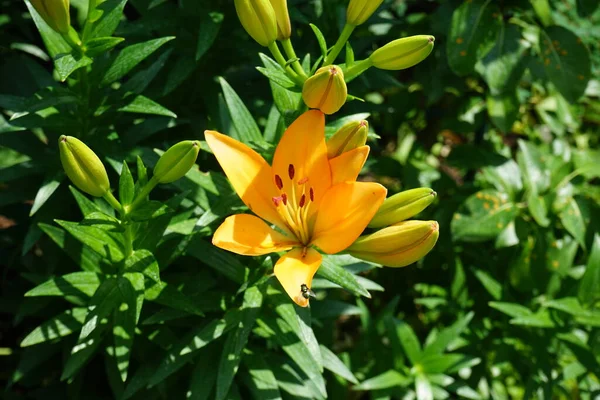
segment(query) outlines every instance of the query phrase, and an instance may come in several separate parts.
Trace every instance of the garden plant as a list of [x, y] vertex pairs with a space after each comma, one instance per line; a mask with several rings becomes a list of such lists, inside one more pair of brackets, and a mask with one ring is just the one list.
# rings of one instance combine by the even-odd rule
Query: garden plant
[[0, 375], [5, 399], [425, 399], [597, 399], [600, 392], [600, 2], [591, 0], [0, 0]]

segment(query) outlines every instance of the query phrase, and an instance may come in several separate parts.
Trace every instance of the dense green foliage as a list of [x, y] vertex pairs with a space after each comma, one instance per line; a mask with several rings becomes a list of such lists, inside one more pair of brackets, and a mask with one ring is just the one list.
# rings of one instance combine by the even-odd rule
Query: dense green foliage
[[[204, 129], [215, 129], [248, 144], [269, 160], [282, 133], [301, 111], [301, 95], [275, 61], [243, 30], [230, 0], [100, 0], [82, 36], [87, 52], [72, 50], [68, 41], [44, 23], [28, 2], [0, 0], [0, 267], [0, 371], [7, 399], [63, 398], [176, 399], [320, 399], [463, 398], [474, 399], [594, 399], [600, 389], [600, 7], [595, 0], [477, 0], [385, 1], [376, 14], [356, 29], [341, 60], [363, 59], [377, 48], [399, 37], [423, 34], [435, 35], [435, 49], [424, 62], [404, 71], [369, 70], [347, 84], [352, 99], [326, 121], [329, 136], [346, 121], [369, 118], [371, 155], [359, 179], [382, 182], [391, 194], [416, 187], [433, 187], [439, 197], [418, 219], [439, 221], [440, 237], [435, 249], [419, 262], [401, 269], [377, 266], [343, 254], [326, 256], [312, 285], [317, 297], [307, 309], [294, 305], [271, 274], [278, 255], [241, 257], [212, 246], [210, 237], [226, 216], [246, 210], [204, 142]], [[123, 204], [130, 204], [145, 184], [161, 153], [180, 140], [199, 140], [202, 148], [196, 164], [184, 178], [157, 187], [144, 205], [128, 215], [118, 215], [105, 200], [91, 198], [71, 186], [60, 164], [58, 139], [62, 134], [81, 138], [106, 164], [113, 190]], [[344, 25], [347, 0], [288, 0], [294, 45], [307, 71], [317, 69], [320, 55], [334, 44]], [[71, 1], [71, 24], [79, 31], [87, 17], [88, 0]], [[136, 250], [128, 256], [126, 240]]]

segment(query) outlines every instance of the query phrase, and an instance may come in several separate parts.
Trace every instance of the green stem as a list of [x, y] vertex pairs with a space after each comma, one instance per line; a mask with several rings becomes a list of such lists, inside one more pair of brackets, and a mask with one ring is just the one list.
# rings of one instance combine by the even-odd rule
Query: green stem
[[159, 183], [157, 178], [153, 176], [146, 184], [139, 193], [131, 204], [131, 205], [125, 207], [126, 214], [130, 213], [142, 203], [153, 189]]
[[291, 40], [289, 38], [282, 41], [282, 45], [285, 52], [289, 59], [293, 59], [292, 66], [295, 72], [304, 80], [308, 78], [300, 63], [298, 58], [293, 47]]
[[283, 68], [284, 68], [288, 76], [301, 86], [302, 86], [304, 82], [292, 69], [287, 63], [287, 62], [277, 45], [276, 42], [272, 42], [268, 47], [278, 64]]
[[122, 212], [123, 207], [122, 206], [119, 202], [114, 196], [110, 190], [108, 190], [103, 197], [114, 209], [120, 212]]
[[365, 71], [372, 66], [372, 61], [368, 58], [363, 60], [355, 62], [352, 66], [345, 71], [344, 76], [346, 82], [349, 82], [361, 74]]
[[92, 22], [90, 22], [90, 15], [95, 11], [96, 7], [96, 0], [89, 0], [88, 3], [88, 11], [87, 15], [82, 34], [83, 41], [86, 42], [87, 39], [91, 32]]
[[327, 56], [322, 66], [327, 66], [332, 64], [335, 60], [341, 51], [344, 47], [350, 36], [355, 28], [355, 25], [346, 24], [343, 29], [337, 41]]

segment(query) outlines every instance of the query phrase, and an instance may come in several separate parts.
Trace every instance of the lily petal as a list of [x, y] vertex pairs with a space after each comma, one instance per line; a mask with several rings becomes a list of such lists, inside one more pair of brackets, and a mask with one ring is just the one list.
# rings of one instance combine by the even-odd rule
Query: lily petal
[[[316, 204], [310, 208], [315, 210], [326, 191], [331, 185], [331, 174], [327, 154], [324, 131], [325, 127], [325, 121], [324, 114], [317, 110], [311, 110], [304, 113], [291, 124], [283, 135], [274, 154], [273, 165], [273, 174], [278, 176], [282, 183], [284, 192], [290, 197], [295, 194], [297, 204], [304, 188], [307, 194], [312, 187], [312, 201]], [[274, 176], [275, 181], [279, 179]]]
[[277, 212], [272, 202], [273, 197], [278, 196], [271, 173], [271, 168], [265, 160], [256, 152], [244, 144], [232, 138], [215, 131], [204, 131], [207, 143], [213, 152], [236, 192], [249, 209], [262, 218], [287, 231], [285, 224]]
[[366, 182], [343, 182], [331, 187], [325, 195], [315, 221], [312, 244], [318, 247], [328, 254], [332, 254], [342, 251], [352, 244], [360, 235], [375, 214], [386, 197], [387, 191], [381, 184]]
[[314, 249], [297, 248], [292, 250], [280, 258], [276, 264], [274, 270], [275, 275], [287, 293], [294, 302], [302, 307], [308, 306], [309, 301], [302, 294], [301, 288], [304, 283], [310, 290], [313, 277], [320, 265], [323, 257]]
[[370, 150], [369, 146], [362, 146], [346, 152], [328, 161], [330, 162], [332, 181], [332, 185], [347, 181], [356, 181], [357, 178], [368, 156]]
[[248, 214], [238, 214], [229, 217], [222, 223], [213, 235], [212, 243], [218, 247], [241, 255], [254, 256], [262, 255], [274, 252], [289, 250], [293, 245], [297, 245], [297, 241], [280, 233], [273, 229], [258, 217]]

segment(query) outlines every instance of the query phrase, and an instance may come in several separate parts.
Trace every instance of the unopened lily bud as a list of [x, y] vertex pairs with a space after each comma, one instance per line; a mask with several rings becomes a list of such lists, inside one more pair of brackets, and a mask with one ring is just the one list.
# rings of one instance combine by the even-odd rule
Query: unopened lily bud
[[434, 200], [436, 196], [436, 192], [429, 188], [417, 188], [398, 193], [386, 199], [369, 224], [369, 228], [379, 228], [395, 224], [415, 216], [429, 206]]
[[235, 0], [235, 6], [238, 17], [243, 27], [252, 38], [261, 45], [267, 47], [277, 39], [277, 28], [276, 15], [274, 9], [269, 0]]
[[351, 0], [347, 10], [347, 23], [356, 26], [363, 24], [376, 10], [381, 4], [384, 0]]
[[109, 182], [106, 170], [103, 164], [96, 154], [84, 143], [77, 138], [63, 135], [59, 139], [59, 145], [60, 157], [63, 168], [69, 178], [77, 188], [93, 196], [98, 197], [103, 197], [110, 188]]
[[361, 120], [359, 121], [353, 121], [343, 126], [326, 142], [327, 146], [328, 156], [329, 159], [336, 157], [346, 152], [365, 145], [366, 144], [369, 127], [367, 120]]
[[185, 175], [192, 167], [194, 165], [200, 150], [200, 145], [198, 141], [188, 141], [190, 140], [177, 143], [168, 149], [160, 158], [154, 168], [154, 179], [157, 179], [159, 183], [169, 183], [179, 179]]
[[31, 4], [47, 24], [54, 30], [61, 33], [66, 34], [68, 33], [70, 25], [69, 0], [30, 0]]
[[435, 221], [405, 221], [380, 230], [370, 235], [362, 236], [358, 239], [346, 250], [352, 255], [357, 258], [391, 267], [402, 267], [413, 263], [422, 258], [429, 253], [436, 243], [439, 236], [439, 224]]
[[409, 37], [398, 39], [391, 42], [373, 52], [369, 58], [374, 67], [385, 70], [402, 70], [413, 66], [424, 60], [433, 50], [435, 38], [430, 35], [418, 35]]
[[321, 110], [324, 113], [329, 115], [338, 111], [345, 103], [347, 96], [347, 89], [342, 70], [338, 66], [333, 65], [319, 68], [315, 74], [306, 80], [303, 87], [302, 96], [306, 104], [309, 108]]
[[276, 16], [277, 32], [277, 40], [285, 40], [291, 37], [291, 25], [288, 10], [287, 4], [287, 0], [269, 0], [274, 10]]

